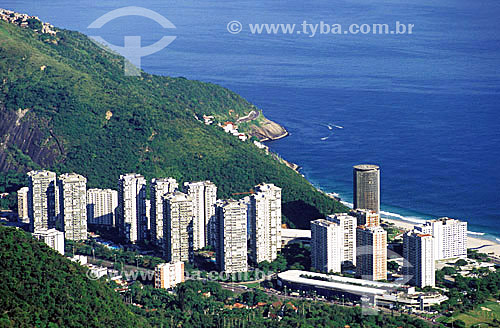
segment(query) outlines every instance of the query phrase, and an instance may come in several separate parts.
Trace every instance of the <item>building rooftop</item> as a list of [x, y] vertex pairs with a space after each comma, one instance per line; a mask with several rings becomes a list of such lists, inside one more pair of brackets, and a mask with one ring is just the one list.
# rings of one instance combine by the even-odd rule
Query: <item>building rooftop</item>
[[357, 165], [353, 166], [354, 169], [359, 170], [378, 170], [379, 168], [379, 166], [378, 165], [368, 164], [359, 164], [361, 165]]
[[[350, 293], [357, 294], [380, 295], [388, 294], [397, 289], [404, 287], [404, 286], [400, 284], [380, 282], [368, 280], [351, 278], [305, 271], [299, 270], [290, 270], [278, 274], [278, 277], [283, 280], [294, 283], [309, 285], [321, 288], [325, 288], [344, 291]], [[304, 277], [304, 275], [317, 277], [321, 279], [329, 279], [329, 281], [320, 280]]]

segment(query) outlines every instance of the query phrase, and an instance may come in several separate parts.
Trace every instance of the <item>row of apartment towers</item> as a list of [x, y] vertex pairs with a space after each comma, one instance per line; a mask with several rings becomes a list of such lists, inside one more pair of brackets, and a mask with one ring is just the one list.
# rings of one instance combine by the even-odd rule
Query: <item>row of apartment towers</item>
[[18, 191], [19, 214], [21, 219], [29, 223], [31, 232], [53, 228], [63, 232], [67, 240], [87, 240], [87, 223], [117, 227], [120, 234], [127, 242], [134, 243], [148, 240], [162, 249], [166, 260], [170, 262], [193, 262], [194, 251], [211, 245], [216, 251], [218, 268], [229, 273], [247, 271], [247, 258], [256, 263], [275, 260], [281, 247], [281, 188], [271, 184], [259, 184], [251, 194], [240, 200], [217, 200], [217, 186], [209, 181], [185, 182], [181, 191], [175, 178], [153, 178], [150, 183], [150, 200], [146, 199], [147, 180], [139, 174], [121, 174], [118, 183], [118, 191], [109, 189], [86, 189], [87, 180], [84, 176], [74, 173], [63, 174], [57, 177], [56, 173], [44, 170], [28, 172], [29, 186], [22, 188]]

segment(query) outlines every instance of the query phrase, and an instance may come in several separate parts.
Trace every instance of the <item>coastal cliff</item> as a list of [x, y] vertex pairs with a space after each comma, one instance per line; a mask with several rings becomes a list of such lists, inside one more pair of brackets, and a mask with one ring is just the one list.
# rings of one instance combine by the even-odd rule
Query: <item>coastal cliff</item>
[[288, 134], [287, 130], [283, 127], [277, 123], [267, 119], [268, 118], [262, 117], [258, 125], [254, 125], [251, 129], [250, 134], [260, 139], [260, 141], [265, 141], [276, 140], [287, 136]]

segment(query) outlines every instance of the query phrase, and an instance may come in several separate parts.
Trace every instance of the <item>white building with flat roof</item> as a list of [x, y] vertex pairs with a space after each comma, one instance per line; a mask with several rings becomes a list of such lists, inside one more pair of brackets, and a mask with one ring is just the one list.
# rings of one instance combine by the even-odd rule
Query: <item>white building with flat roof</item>
[[170, 178], [155, 178], [151, 180], [150, 192], [151, 202], [150, 214], [151, 226], [151, 237], [152, 241], [155, 245], [163, 247], [164, 239], [163, 234], [164, 226], [163, 228], [164, 215], [164, 211], [163, 196], [167, 194], [175, 192], [178, 188], [178, 183], [174, 178], [168, 177]]
[[311, 222], [311, 254], [312, 266], [319, 271], [328, 273], [331, 272], [341, 272], [341, 265], [343, 257], [344, 231], [340, 225], [334, 222], [324, 219], [319, 219]]
[[211, 221], [215, 220], [215, 204], [217, 200], [217, 188], [214, 183], [207, 181], [201, 181], [197, 182], [184, 182], [184, 192], [192, 198], [193, 202], [194, 221], [193, 222], [193, 243], [194, 251], [203, 248], [210, 243], [209, 241], [212, 237], [209, 235], [213, 235]]
[[155, 268], [155, 288], [168, 289], [175, 287], [178, 284], [184, 282], [184, 263], [179, 261], [180, 262], [166, 263], [162, 263], [158, 264]]
[[88, 223], [90, 224], [113, 227], [116, 227], [116, 216], [118, 205], [118, 191], [109, 189], [100, 189], [94, 188], [87, 190], [87, 213]]
[[421, 225], [415, 226], [415, 230], [423, 234], [431, 234], [434, 238], [434, 244], [435, 260], [442, 260], [456, 258], [467, 258], [467, 222], [444, 217], [439, 219], [428, 221]]
[[65, 242], [64, 239], [64, 233], [53, 228], [49, 229], [42, 228], [35, 231], [32, 235], [33, 237], [43, 242], [53, 249], [60, 253], [60, 254], [64, 255]]
[[61, 229], [64, 233], [65, 239], [72, 240], [87, 240], [87, 203], [86, 186], [87, 180], [84, 176], [74, 173], [61, 174], [58, 178], [59, 198], [60, 211], [58, 229]]
[[165, 243], [164, 252], [166, 259], [170, 262], [192, 262], [194, 258], [193, 239], [192, 225], [194, 218], [193, 202], [192, 198], [185, 194], [180, 192], [176, 192], [163, 195], [164, 203], [164, 235]]
[[27, 187], [22, 187], [17, 191], [18, 207], [18, 217], [19, 221], [25, 223], [29, 223], [28, 206], [28, 198], [29, 188]]
[[372, 226], [368, 227], [364, 226], [357, 226], [357, 249], [356, 274], [364, 279], [373, 280], [387, 280], [387, 233], [381, 226]]
[[434, 287], [435, 285], [435, 270], [434, 247], [434, 237], [430, 234], [424, 234], [417, 232], [411, 231], [404, 234], [403, 239], [403, 256], [404, 260], [403, 265], [403, 275], [410, 279], [409, 282], [412, 285], [423, 288], [427, 286]]
[[56, 173], [44, 170], [38, 171], [31, 171], [27, 174], [29, 178], [28, 205], [28, 213], [30, 224], [30, 231], [32, 232], [36, 230], [55, 228], [57, 219], [59, 215], [59, 198], [58, 193]]
[[218, 239], [216, 250], [217, 265], [220, 271], [227, 273], [248, 272], [247, 255], [247, 205], [243, 201], [229, 200], [219, 200], [216, 204], [216, 217], [218, 222], [217, 227], [219, 228]]
[[271, 262], [277, 258], [277, 254], [281, 247], [281, 221], [282, 217], [281, 204], [281, 189], [273, 184], [261, 184], [255, 187], [255, 193], [250, 196], [250, 202], [248, 206], [248, 216], [250, 231], [250, 257], [254, 263], [260, 263], [264, 261]]
[[327, 220], [337, 223], [341, 228], [344, 235], [343, 238], [343, 243], [341, 246], [342, 259], [342, 263], [349, 263], [356, 266], [356, 236], [357, 218], [346, 213], [339, 213], [327, 217]]
[[119, 180], [118, 187], [118, 226], [121, 234], [128, 242], [135, 243], [143, 240], [146, 234], [147, 227], [146, 216], [146, 179], [141, 174], [130, 173], [132, 174], [121, 175]]

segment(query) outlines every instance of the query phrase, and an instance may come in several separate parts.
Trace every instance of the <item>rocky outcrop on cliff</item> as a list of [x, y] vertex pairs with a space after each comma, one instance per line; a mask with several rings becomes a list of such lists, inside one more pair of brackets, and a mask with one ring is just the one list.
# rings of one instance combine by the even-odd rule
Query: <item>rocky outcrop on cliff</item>
[[30, 109], [19, 109], [16, 111], [11, 111], [4, 109], [0, 109], [0, 171], [6, 171], [10, 170], [23, 171], [34, 168], [37, 165], [44, 167], [50, 166], [58, 160], [64, 152], [62, 146], [57, 138], [48, 127], [48, 123], [37, 119], [34, 114]]
[[274, 122], [262, 117], [258, 125], [253, 125], [251, 128], [250, 135], [254, 136], [258, 138], [262, 141], [276, 140], [284, 137], [288, 135], [288, 133], [285, 128], [278, 124]]

